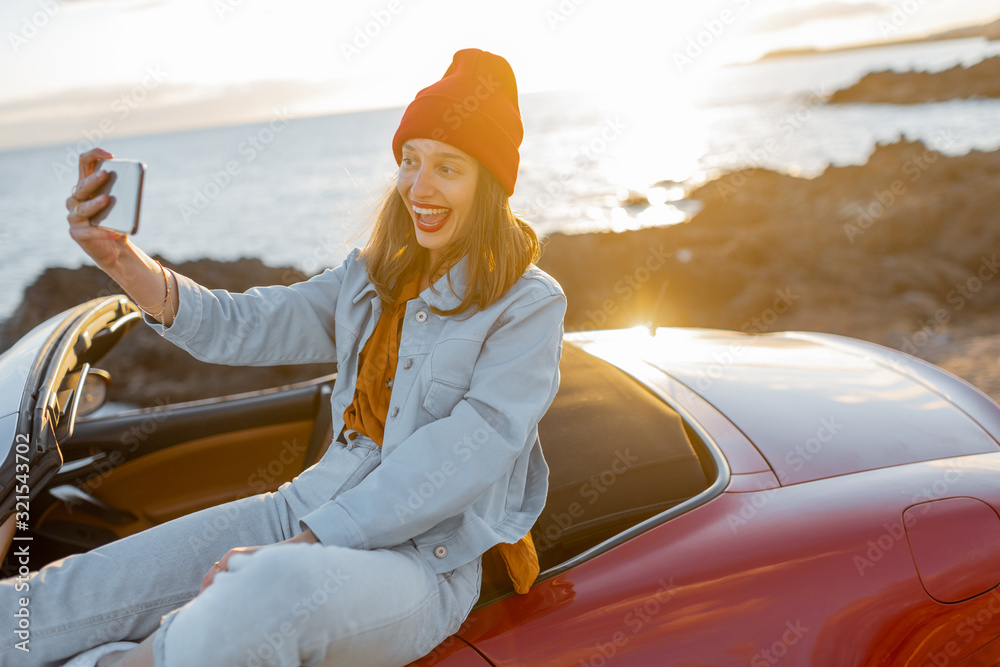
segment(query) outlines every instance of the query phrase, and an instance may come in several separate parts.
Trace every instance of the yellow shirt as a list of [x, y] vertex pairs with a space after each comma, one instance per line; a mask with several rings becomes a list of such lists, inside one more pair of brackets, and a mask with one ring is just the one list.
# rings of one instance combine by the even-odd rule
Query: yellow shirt
[[[359, 370], [354, 399], [344, 412], [345, 429], [351, 429], [364, 434], [381, 446], [384, 438], [385, 425], [393, 382], [393, 375], [397, 366], [401, 331], [408, 301], [418, 296], [420, 275], [417, 271], [400, 289], [393, 310], [384, 309], [372, 334], [359, 356]], [[500, 543], [491, 549], [490, 554], [499, 555], [502, 560], [517, 593], [527, 593], [539, 572], [538, 557], [529, 532], [525, 537], [513, 544]], [[484, 567], [488, 567], [496, 559], [484, 557]], [[489, 574], [484, 571], [484, 580]]]
[[344, 411], [345, 428], [354, 430], [364, 434], [381, 446], [384, 438], [385, 423], [390, 402], [393, 377], [398, 361], [399, 338], [408, 301], [419, 295], [419, 271], [410, 280], [401, 286], [394, 310], [384, 309], [374, 330], [359, 356], [358, 376], [354, 400]]

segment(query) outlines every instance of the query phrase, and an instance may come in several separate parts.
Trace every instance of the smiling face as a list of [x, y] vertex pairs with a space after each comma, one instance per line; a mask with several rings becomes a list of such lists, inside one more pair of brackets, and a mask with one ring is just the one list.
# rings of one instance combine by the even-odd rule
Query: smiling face
[[397, 188], [412, 218], [417, 242], [429, 252], [432, 267], [446, 248], [462, 236], [471, 216], [478, 178], [478, 162], [466, 153], [450, 145], [431, 139], [410, 139], [403, 143], [401, 160], [397, 181]]

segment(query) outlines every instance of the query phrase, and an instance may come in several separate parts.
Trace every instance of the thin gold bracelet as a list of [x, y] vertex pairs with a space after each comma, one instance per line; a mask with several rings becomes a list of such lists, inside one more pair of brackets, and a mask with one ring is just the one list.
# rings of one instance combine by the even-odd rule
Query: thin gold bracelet
[[[165, 327], [163, 316], [164, 311], [169, 306], [172, 320], [174, 316], [172, 304], [170, 300], [171, 294], [170, 283], [166, 268], [158, 261], [155, 260], [164, 278], [165, 290], [165, 298], [158, 304], [158, 308], [154, 311], [152, 308], [147, 309], [139, 305], [141, 310], [153, 317], [161, 323]], [[161, 337], [165, 335], [161, 330]]]
[[[160, 264], [164, 277], [166, 292], [166, 306], [169, 310], [171, 319], [171, 326], [176, 316], [172, 305], [171, 294], [170, 279], [168, 273], [173, 273]], [[160, 310], [161, 320], [161, 326], [166, 327], [165, 320], [162, 319], [163, 309]], [[161, 331], [161, 338], [165, 333]]]

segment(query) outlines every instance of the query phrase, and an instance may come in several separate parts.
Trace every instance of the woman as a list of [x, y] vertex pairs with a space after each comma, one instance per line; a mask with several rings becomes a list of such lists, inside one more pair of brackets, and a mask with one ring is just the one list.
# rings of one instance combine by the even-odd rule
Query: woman
[[[32, 577], [33, 653], [18, 656], [4, 636], [3, 663], [56, 665], [81, 652], [72, 664], [181, 666], [339, 664], [401, 665], [422, 656], [459, 627], [479, 595], [482, 554], [493, 549], [521, 593], [537, 575], [537, 560], [528, 532], [544, 505], [548, 472], [537, 440], [537, 425], [557, 389], [565, 297], [556, 282], [533, 265], [539, 242], [529, 226], [511, 214], [508, 201], [516, 179], [522, 129], [513, 74], [504, 58], [472, 48], [457, 52], [443, 79], [417, 93], [392, 140], [399, 175], [385, 199], [367, 247], [352, 252], [344, 264], [297, 285], [256, 288], [240, 295], [208, 290], [156, 263], [125, 238], [90, 226], [88, 219], [107, 205], [106, 195], [92, 197], [107, 176], [93, 166], [111, 155], [97, 148], [80, 157], [80, 180], [67, 204], [71, 236], [141, 307], [150, 326], [200, 359], [224, 364], [280, 364], [338, 360], [338, 376], [332, 393], [334, 441], [319, 462], [276, 491], [205, 509], [43, 569]], [[1, 583], [0, 604], [13, 594], [9, 581]]]

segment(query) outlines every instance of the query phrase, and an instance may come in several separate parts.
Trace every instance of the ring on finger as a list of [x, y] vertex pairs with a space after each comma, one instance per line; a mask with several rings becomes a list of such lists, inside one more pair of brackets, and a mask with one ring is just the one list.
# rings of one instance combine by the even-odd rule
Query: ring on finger
[[216, 561], [213, 566], [216, 570], [216, 571], [220, 572], [223, 571], [220, 565], [219, 561]]

